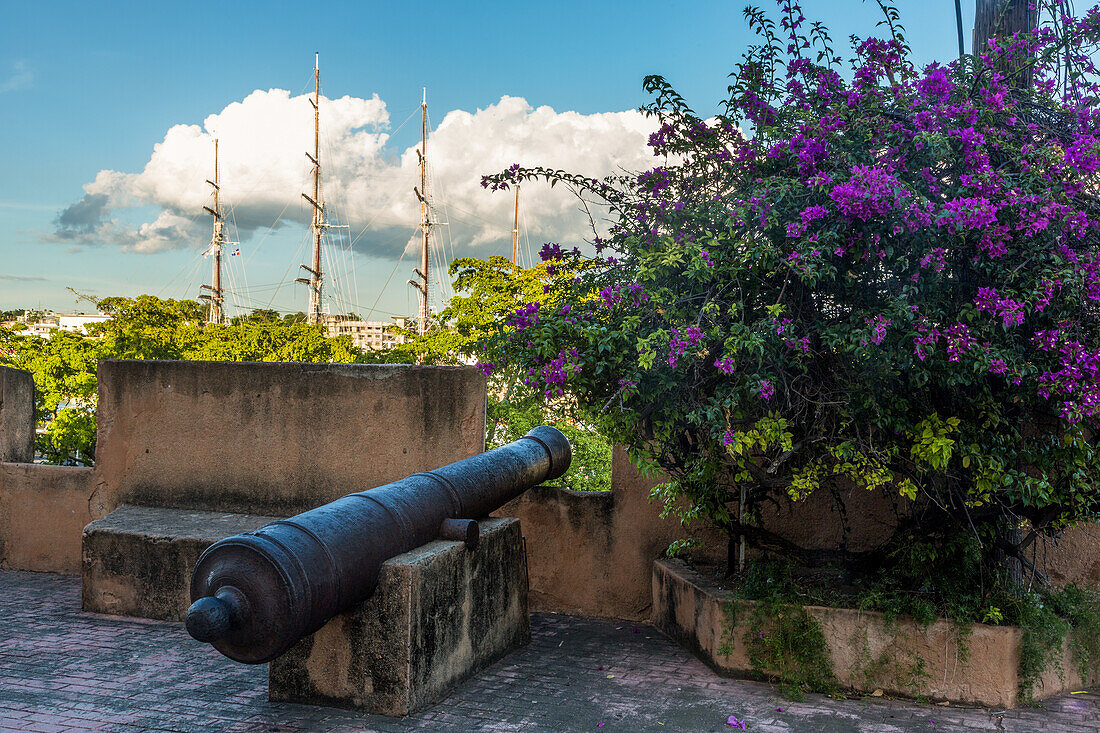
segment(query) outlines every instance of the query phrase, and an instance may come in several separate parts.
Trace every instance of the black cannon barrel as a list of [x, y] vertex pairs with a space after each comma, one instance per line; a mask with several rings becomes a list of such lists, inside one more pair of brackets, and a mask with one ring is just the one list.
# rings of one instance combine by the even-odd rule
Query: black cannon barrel
[[512, 443], [429, 472], [419, 473], [377, 488], [351, 494], [288, 519], [275, 521], [251, 533], [236, 535], [213, 544], [199, 557], [191, 582], [191, 605], [186, 618], [187, 631], [196, 639], [210, 643], [223, 654], [242, 663], [262, 663], [274, 659], [339, 612], [368, 598], [374, 591], [383, 561], [443, 536], [464, 539], [469, 547], [477, 544], [477, 528], [461, 527], [451, 520], [480, 518], [532, 487], [565, 474], [571, 460], [571, 447], [565, 436], [555, 428], [540, 425]]

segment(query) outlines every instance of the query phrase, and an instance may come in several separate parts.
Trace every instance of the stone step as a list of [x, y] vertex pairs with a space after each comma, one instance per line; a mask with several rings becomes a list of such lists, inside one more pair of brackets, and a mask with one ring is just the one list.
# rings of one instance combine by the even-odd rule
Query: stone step
[[82, 531], [82, 610], [91, 612], [165, 620], [182, 620], [190, 603], [190, 578], [199, 554], [214, 542], [234, 534], [253, 531], [279, 517], [129, 505], [122, 505], [104, 518], [90, 523]]

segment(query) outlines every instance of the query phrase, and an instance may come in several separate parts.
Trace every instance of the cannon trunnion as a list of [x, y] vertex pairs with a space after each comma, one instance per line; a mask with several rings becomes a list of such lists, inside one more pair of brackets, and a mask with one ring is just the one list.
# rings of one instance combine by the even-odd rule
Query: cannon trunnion
[[325, 624], [332, 616], [368, 598], [375, 590], [382, 562], [438, 538], [462, 539], [470, 546], [477, 543], [477, 527], [455, 521], [481, 518], [534, 486], [563, 475], [571, 462], [571, 446], [563, 434], [552, 427], [540, 426], [515, 442], [429, 472], [417, 473], [387, 485], [349, 495], [286, 520], [275, 521], [253, 532], [232, 536], [210, 546], [198, 559], [191, 583], [192, 604], [186, 616], [186, 629], [196, 639], [210, 643], [229, 658], [246, 663], [267, 663]]

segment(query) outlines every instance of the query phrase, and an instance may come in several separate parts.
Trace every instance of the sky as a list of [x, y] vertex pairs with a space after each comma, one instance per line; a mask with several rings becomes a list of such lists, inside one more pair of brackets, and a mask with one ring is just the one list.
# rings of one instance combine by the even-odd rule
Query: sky
[[[314, 52], [320, 53], [322, 157], [326, 204], [335, 223], [324, 251], [327, 310], [380, 320], [416, 313], [414, 290], [406, 283], [418, 261], [417, 146], [422, 89], [427, 88], [433, 229], [433, 308], [451, 295], [444, 269], [455, 256], [511, 255], [513, 193], [482, 190], [479, 178], [513, 164], [547, 165], [593, 176], [651, 168], [656, 162], [644, 144], [654, 123], [635, 110], [648, 101], [640, 83], [646, 74], [663, 74], [701, 114], [717, 111], [729, 74], [753, 38], [742, 17], [743, 3], [670, 0], [446, 3], [116, 2], [2, 3], [0, 13], [0, 308], [45, 307], [69, 313], [92, 309], [66, 289], [99, 296], [148, 294], [193, 299], [211, 279], [210, 219], [201, 209], [210, 203], [214, 136], [219, 139], [222, 197], [229, 225], [227, 310], [231, 316], [255, 308], [304, 311], [307, 288], [292, 282], [308, 255], [309, 206], [299, 195], [310, 188], [313, 112], [304, 96], [312, 91]], [[569, 192], [541, 184], [524, 184], [520, 194], [521, 263], [532, 263], [544, 241], [573, 246], [592, 236], [591, 224]], [[901, 0], [898, 4], [917, 61], [949, 60], [958, 55], [954, 0]], [[859, 0], [803, 0], [806, 17], [826, 21], [839, 48], [847, 49], [847, 36], [876, 34], [877, 5]], [[962, 2], [968, 52], [975, 0]]]

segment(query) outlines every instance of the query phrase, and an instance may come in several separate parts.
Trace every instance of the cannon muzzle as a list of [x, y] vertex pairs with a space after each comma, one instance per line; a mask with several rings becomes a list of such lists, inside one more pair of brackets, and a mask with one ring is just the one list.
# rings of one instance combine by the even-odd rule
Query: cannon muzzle
[[198, 641], [208, 642], [231, 659], [246, 663], [264, 663], [282, 654], [299, 640], [317, 630], [334, 615], [368, 598], [374, 591], [383, 561], [441, 537], [464, 541], [471, 550], [478, 542], [477, 523], [459, 521], [481, 518], [532, 487], [564, 475], [571, 461], [571, 447], [565, 436], [555, 428], [540, 425], [512, 443], [429, 472], [419, 473], [380, 487], [348, 495], [291, 518], [270, 523], [255, 531], [223, 539], [207, 548], [198, 559], [191, 583], [192, 604], [185, 619], [188, 633]]

